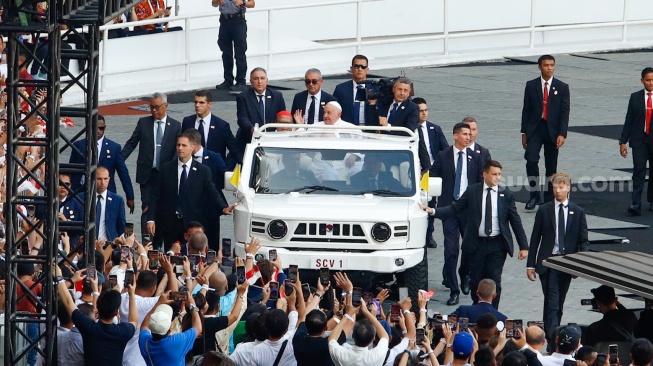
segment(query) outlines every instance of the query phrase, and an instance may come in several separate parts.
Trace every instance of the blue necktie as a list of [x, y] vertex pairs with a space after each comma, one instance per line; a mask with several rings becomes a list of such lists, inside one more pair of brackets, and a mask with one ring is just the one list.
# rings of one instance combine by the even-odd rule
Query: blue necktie
[[463, 165], [463, 153], [461, 150], [458, 154], [456, 170], [456, 174], [454, 186], [454, 200], [458, 200], [460, 193], [461, 182]]
[[204, 127], [204, 123], [203, 119], [200, 119], [198, 128], [201, 138], [201, 145], [202, 147], [206, 147]]
[[389, 122], [392, 117], [392, 115], [396, 112], [398, 107], [398, 103], [394, 102], [396, 103], [393, 103], [393, 106], [391, 111], [390, 112], [388, 118], [388, 120]]
[[564, 206], [561, 202], [559, 205], [558, 218], [558, 239], [559, 253], [561, 254], [565, 254], [565, 246], [564, 242], [566, 227], [565, 223], [564, 210]]
[[265, 111], [264, 106], [263, 95], [258, 95], [259, 100], [258, 103], [259, 113], [261, 117], [262, 124], [265, 124]]
[[182, 193], [185, 188], [185, 184], [187, 179], [187, 175], [186, 164], [182, 164], [182, 172], [179, 181], [179, 183], [177, 201], [177, 207], [176, 209], [178, 214], [182, 214], [181, 203], [182, 199], [181, 198]]
[[312, 101], [309, 107], [308, 118], [306, 123], [309, 124], [313, 124], [314, 122], [315, 114], [316, 102], [316, 98], [315, 96], [311, 96]]
[[[363, 123], [361, 123], [361, 113], [360, 111], [361, 103], [360, 101], [356, 101], [354, 102], [353, 121], [355, 125], [365, 124], [364, 121], [364, 114], [363, 117]], [[364, 89], [364, 85], [357, 85], [357, 90], [360, 90]], [[354, 95], [355, 99], [356, 95]]]
[[96, 240], [99, 236], [100, 226], [100, 220], [101, 216], [102, 206], [101, 199], [102, 201], [102, 195], [97, 194], [96, 211], [96, 217], [95, 221], [96, 225]]

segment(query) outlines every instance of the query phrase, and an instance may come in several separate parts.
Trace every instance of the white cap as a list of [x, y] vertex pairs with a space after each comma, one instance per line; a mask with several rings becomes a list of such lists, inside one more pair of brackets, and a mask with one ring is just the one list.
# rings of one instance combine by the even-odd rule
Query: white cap
[[149, 328], [153, 334], [166, 335], [171, 327], [173, 311], [169, 305], [165, 304], [161, 304], [156, 308], [155, 312], [151, 315], [149, 323]]
[[328, 102], [327, 105], [329, 105], [333, 106], [339, 110], [341, 112], [342, 112], [342, 108], [340, 104], [336, 101], [330, 101], [332, 102]]

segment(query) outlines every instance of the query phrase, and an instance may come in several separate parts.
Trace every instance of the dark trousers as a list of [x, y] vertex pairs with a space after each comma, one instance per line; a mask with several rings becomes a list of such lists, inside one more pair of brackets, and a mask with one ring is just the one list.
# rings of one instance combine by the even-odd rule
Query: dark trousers
[[558, 151], [555, 140], [552, 141], [548, 130], [547, 121], [541, 120], [537, 129], [532, 135], [528, 137], [526, 150], [524, 156], [526, 160], [526, 169], [530, 187], [531, 197], [540, 196], [539, 181], [539, 167], [540, 151], [544, 145], [545, 172], [547, 179], [547, 185], [544, 194], [544, 202], [553, 201], [553, 196], [552, 185], [549, 180], [551, 176], [555, 174], [557, 170], [557, 165]]
[[539, 276], [544, 296], [544, 302], [543, 319], [545, 326], [545, 332], [548, 339], [553, 333], [553, 332], [560, 324], [563, 313], [563, 307], [572, 277], [568, 274], [552, 269], [547, 269], [547, 271]]
[[233, 70], [235, 56], [236, 70], [235, 81], [240, 84], [245, 84], [247, 68], [246, 49], [247, 51], [247, 24], [244, 16], [240, 17], [226, 18], [221, 15], [218, 39], [218, 45], [222, 53], [222, 57], [225, 81], [233, 83], [234, 79]]
[[647, 160], [649, 165], [649, 180], [647, 192], [647, 202], [653, 202], [653, 185], [651, 181], [653, 178], [653, 141], [646, 143], [644, 143], [637, 147], [632, 149], [633, 167], [634, 165], [632, 180], [633, 180], [632, 203], [635, 204], [640, 205], [645, 181]]
[[157, 185], [158, 170], [153, 168], [148, 179], [144, 184], [140, 184], [141, 198], [141, 207], [142, 211], [141, 218], [141, 235], [148, 234], [147, 227], [147, 213], [146, 209], [148, 208], [153, 191], [156, 183]]
[[[39, 38], [37, 49], [35, 55], [47, 67], [51, 61], [51, 57], [49, 49], [49, 46], [45, 40]], [[40, 64], [35, 60], [32, 62], [30, 74], [35, 75], [46, 72], [46, 69], [40, 66]], [[68, 70], [70, 59], [61, 58], [61, 65]], [[61, 48], [64, 49], [73, 49], [69, 44], [65, 42], [61, 42]]]
[[[435, 217], [432, 215], [428, 215], [428, 223], [426, 237], [426, 243], [428, 246], [429, 237], [430, 239], [433, 235], [434, 229], [434, 225]], [[437, 200], [435, 197], [429, 201], [428, 204], [429, 207], [434, 208], [436, 207]]]
[[[444, 240], [444, 262], [443, 273], [444, 281], [450, 289], [452, 295], [460, 293], [458, 278], [456, 271], [460, 251], [459, 246], [459, 238], [463, 236], [467, 221], [466, 210], [465, 212], [457, 213], [455, 217], [448, 218], [442, 221]], [[469, 262], [467, 253], [463, 253], [461, 260], [461, 264], [458, 273], [461, 278], [469, 275]]]
[[169, 250], [174, 242], [185, 243], [184, 232], [185, 234], [185, 226], [183, 218], [179, 217], [174, 218], [168, 218], [164, 220], [157, 218], [156, 234], [153, 240], [153, 245], [155, 249], [161, 248], [164, 253]]
[[478, 297], [476, 293], [480, 281], [484, 279], [492, 279], [496, 284], [496, 296], [491, 303], [495, 309], [498, 309], [501, 293], [501, 281], [502, 273], [507, 253], [504, 248], [501, 236], [494, 238], [479, 238], [478, 243], [474, 251], [469, 253], [470, 281], [470, 293], [474, 304], [478, 303]]

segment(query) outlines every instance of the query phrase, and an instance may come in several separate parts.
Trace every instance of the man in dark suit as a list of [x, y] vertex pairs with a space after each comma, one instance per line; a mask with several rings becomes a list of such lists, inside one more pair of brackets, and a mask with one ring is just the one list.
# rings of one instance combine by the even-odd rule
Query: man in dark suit
[[268, 84], [267, 72], [262, 67], [256, 67], [250, 74], [250, 79], [251, 87], [236, 96], [237, 108], [237, 116], [239, 128], [239, 142], [244, 145], [238, 147], [241, 151], [245, 152], [245, 147], [251, 140], [255, 124], [262, 126], [267, 123], [274, 123], [277, 113], [287, 108], [281, 92], [267, 88]]
[[482, 164], [492, 159], [489, 150], [476, 142], [476, 139], [478, 135], [478, 124], [475, 118], [468, 116], [462, 120], [462, 124], [463, 123], [469, 124], [471, 133], [469, 149], [475, 153], [480, 155]]
[[479, 282], [477, 291], [476, 292], [479, 301], [473, 305], [461, 306], [456, 309], [457, 310], [452, 313], [458, 315], [459, 318], [463, 317], [468, 318], [470, 323], [477, 323], [480, 316], [487, 313], [491, 313], [499, 320], [504, 322], [508, 318], [492, 306], [493, 300], [496, 295], [496, 285], [494, 281], [490, 279], [484, 279]]
[[[188, 138], [193, 148], [193, 159], [199, 163], [207, 166], [211, 171], [212, 180], [222, 199], [226, 202], [226, 199], [222, 191], [224, 187], [224, 173], [229, 170], [221, 155], [202, 147], [200, 143], [201, 136], [197, 130], [192, 128], [183, 132], [180, 136], [184, 136]], [[209, 239], [209, 245], [211, 249], [218, 251], [220, 246], [219, 244], [220, 236], [220, 218], [221, 214], [218, 210], [214, 210], [208, 201], [205, 204], [205, 211], [208, 215], [211, 223], [206, 229], [206, 234]]]
[[532, 210], [541, 202], [539, 184], [539, 167], [540, 151], [544, 145], [545, 168], [547, 180], [547, 187], [544, 193], [544, 202], [553, 201], [550, 178], [557, 170], [558, 149], [562, 147], [566, 139], [569, 120], [570, 106], [570, 95], [568, 85], [557, 79], [552, 78], [555, 68], [555, 58], [550, 55], [543, 55], [538, 60], [541, 76], [526, 83], [521, 123], [522, 143], [525, 150], [526, 169], [532, 195], [526, 205], [526, 210]]
[[552, 256], [564, 255], [579, 252], [589, 251], [588, 240], [588, 229], [584, 210], [568, 200], [571, 184], [571, 177], [565, 173], [557, 173], [552, 178], [552, 182], [555, 201], [548, 202], [540, 206], [536, 214], [530, 242], [527, 264], [527, 276], [531, 281], [535, 281], [537, 272], [539, 275], [544, 295], [544, 311], [543, 318], [547, 335], [551, 337], [552, 332], [560, 323], [562, 317], [565, 298], [572, 278], [571, 275], [543, 266], [542, 262]]
[[[66, 174], [60, 174], [59, 177], [58, 196], [59, 202], [59, 212], [57, 215], [60, 222], [65, 221], [74, 221], [83, 222], [84, 218], [84, 208], [80, 201], [76, 199], [71, 195], [69, 190], [71, 187], [71, 177]], [[76, 245], [79, 237], [82, 233], [81, 229], [80, 230], [68, 231], [68, 233], [72, 247]], [[37, 214], [37, 217], [43, 218], [45, 214], [43, 206], [37, 206], [37, 211], [44, 211]]]
[[269, 187], [272, 189], [277, 189], [285, 190], [299, 188], [306, 186], [319, 185], [320, 183], [312, 171], [307, 170], [300, 168], [300, 154], [291, 152], [283, 155], [282, 160], [284, 168], [271, 176], [269, 180]]
[[324, 106], [328, 103], [336, 100], [332, 95], [325, 92], [321, 89], [323, 82], [322, 76], [320, 70], [313, 68], [305, 72], [305, 83], [307, 90], [296, 94], [294, 97], [291, 109], [291, 113], [296, 116], [302, 118], [305, 124], [312, 124], [323, 120]]
[[384, 190], [388, 190], [396, 192], [406, 191], [406, 189], [398, 180], [394, 178], [391, 172], [384, 171], [380, 171], [382, 161], [381, 157], [375, 154], [367, 153], [364, 158], [363, 169], [351, 177], [351, 185], [357, 189], [363, 191]]
[[[442, 178], [442, 192], [437, 203], [437, 207], [444, 207], [450, 205], [461, 197], [469, 185], [483, 181], [482, 168], [479, 156], [467, 148], [470, 140], [470, 129], [468, 125], [458, 122], [453, 129], [454, 145], [446, 148], [438, 154], [435, 159], [432, 171], [433, 176]], [[466, 212], [456, 212], [455, 216], [442, 220], [445, 248], [444, 252], [445, 262], [443, 269], [443, 284], [451, 290], [450, 298], [447, 302], [448, 306], [458, 304], [460, 290], [456, 272], [459, 254], [459, 235], [464, 235], [464, 230], [467, 224]], [[458, 272], [461, 278], [461, 287], [465, 295], [469, 294], [469, 264], [464, 252]]]
[[[627, 158], [628, 152], [627, 142], [632, 149], [633, 168], [633, 187], [631, 203], [627, 211], [632, 215], [641, 215], [641, 201], [645, 180], [647, 160], [649, 165], [649, 178], [653, 177], [653, 138], [651, 134], [653, 107], [653, 68], [647, 67], [641, 72], [641, 79], [644, 89], [632, 94], [629, 101], [627, 112], [621, 136], [619, 140], [621, 157]], [[653, 183], [649, 180], [647, 192], [647, 200], [649, 204], [649, 210], [653, 212]]]
[[476, 184], [469, 186], [462, 196], [450, 206], [435, 209], [422, 205], [420, 206], [433, 214], [437, 218], [443, 219], [453, 217], [466, 211], [467, 220], [462, 245], [462, 252], [469, 258], [470, 274], [470, 288], [473, 300], [475, 304], [479, 301], [476, 291], [480, 280], [487, 278], [492, 279], [496, 285], [496, 295], [492, 300], [493, 306], [498, 309], [501, 295], [501, 277], [507, 254], [513, 256], [514, 249], [512, 232], [514, 232], [520, 250], [518, 258], [522, 260], [528, 256], [528, 241], [519, 215], [516, 208], [514, 194], [510, 191], [498, 185], [501, 178], [502, 167], [500, 163], [491, 159], [483, 166], [483, 183]]
[[[105, 135], [106, 124], [104, 116], [98, 114], [97, 132], [98, 165], [104, 166], [109, 170], [110, 180], [108, 190], [114, 193], [117, 193], [116, 185], [114, 180], [116, 171], [117, 171], [127, 199], [127, 205], [130, 209], [130, 214], [133, 214], [135, 205], [134, 202], [134, 192], [128, 169], [125, 163], [125, 158], [123, 157], [121, 145], [107, 138]], [[86, 155], [86, 139], [82, 139], [77, 141], [73, 144], [75, 148], [72, 149], [69, 161], [71, 163], [84, 164]], [[76, 174], [72, 177], [72, 186], [75, 191], [83, 184], [84, 176], [81, 174]]]
[[[228, 165], [229, 169], [233, 169], [237, 163], [242, 162], [242, 153], [236, 143], [236, 140], [231, 130], [229, 123], [211, 113], [211, 109], [213, 102], [213, 97], [211, 93], [205, 90], [201, 90], [195, 93], [194, 100], [195, 114], [184, 118], [182, 124], [181, 132], [192, 128], [198, 130], [201, 137], [200, 141], [202, 147], [214, 152], [220, 154]], [[230, 152], [227, 156], [227, 148]]]
[[151, 116], [140, 118], [132, 135], [125, 144], [122, 151], [125, 161], [140, 143], [137, 161], [136, 180], [140, 185], [142, 205], [141, 228], [141, 234], [147, 233], [147, 226], [148, 208], [151, 202], [151, 196], [156, 184], [161, 164], [173, 160], [175, 156], [175, 143], [181, 129], [181, 124], [167, 115], [167, 95], [160, 93], [155, 93], [149, 101]]
[[187, 136], [180, 136], [177, 140], [177, 159], [162, 164], [152, 195], [150, 206], [147, 215], [147, 225], [148, 233], [154, 237], [155, 246], [162, 246], [162, 241], [166, 251], [176, 241], [182, 242], [184, 238], [184, 232], [189, 223], [193, 221], [199, 222], [205, 227], [210, 224], [209, 215], [204, 211], [208, 204], [215, 210], [222, 211], [223, 214], [230, 215], [235, 205], [229, 206], [221, 197], [212, 180], [210, 168], [203, 164], [198, 163], [192, 159], [193, 146]]
[[108, 190], [110, 178], [108, 169], [100, 165], [96, 171], [96, 235], [97, 239], [105, 239], [112, 242], [115, 238], [124, 233], [126, 221], [125, 214], [125, 205], [122, 197]]
[[[431, 166], [429, 175], [433, 177], [433, 166], [435, 159], [440, 152], [449, 146], [440, 126], [428, 121], [429, 111], [426, 100], [422, 98], [418, 97], [413, 99], [413, 102], [418, 105], [419, 111], [419, 127], [418, 131], [422, 131], [420, 137], [423, 137], [425, 147], [428, 154], [428, 159]], [[427, 247], [432, 248], [437, 248], [437, 243], [433, 237], [434, 227], [434, 217], [430, 216], [428, 218], [428, 226], [426, 236]], [[437, 200], [437, 198], [435, 197], [429, 201], [429, 207], [435, 208]], [[420, 156], [420, 162], [422, 159]]]
[[[366, 82], [369, 69], [369, 63], [367, 57], [363, 55], [355, 55], [352, 60], [350, 70], [352, 74], [352, 80], [341, 83], [337, 85], [334, 91], [333, 96], [342, 107], [342, 119], [355, 125], [378, 125], [373, 111], [376, 107], [367, 102], [363, 96], [366, 96], [366, 91], [371, 85]], [[357, 98], [359, 93], [363, 94]]]
[[376, 116], [378, 119], [378, 126], [405, 127], [414, 132], [417, 127], [419, 120], [419, 109], [417, 105], [409, 99], [412, 88], [412, 83], [408, 78], [402, 77], [398, 77], [393, 86], [393, 92], [394, 98], [392, 102], [388, 104], [377, 104], [375, 99], [369, 103], [377, 105]]

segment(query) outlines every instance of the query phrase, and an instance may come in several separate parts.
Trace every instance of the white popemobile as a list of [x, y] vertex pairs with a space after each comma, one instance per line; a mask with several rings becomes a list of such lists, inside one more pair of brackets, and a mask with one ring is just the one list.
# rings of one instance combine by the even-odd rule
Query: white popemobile
[[[234, 210], [234, 233], [236, 241], [242, 244], [254, 236], [261, 240], [260, 254], [267, 257], [269, 250], [276, 249], [286, 267], [291, 264], [298, 265], [303, 274], [310, 275], [309, 269], [316, 274], [321, 267], [346, 272], [355, 285], [369, 289], [380, 283], [385, 287], [393, 284], [408, 287], [410, 294], [416, 294], [418, 289], [426, 289], [428, 275], [425, 242], [427, 224], [426, 213], [418, 208], [417, 202], [427, 204], [428, 200], [441, 192], [441, 178], [428, 178], [428, 193], [420, 187], [420, 166], [418, 156], [418, 136], [404, 127], [352, 127], [307, 125], [290, 130], [287, 124], [267, 124], [257, 128], [245, 152], [240, 177], [235, 186], [230, 182], [232, 171], [225, 174], [225, 189], [234, 191], [241, 204]], [[236, 254], [244, 258], [244, 245], [236, 245]]]

